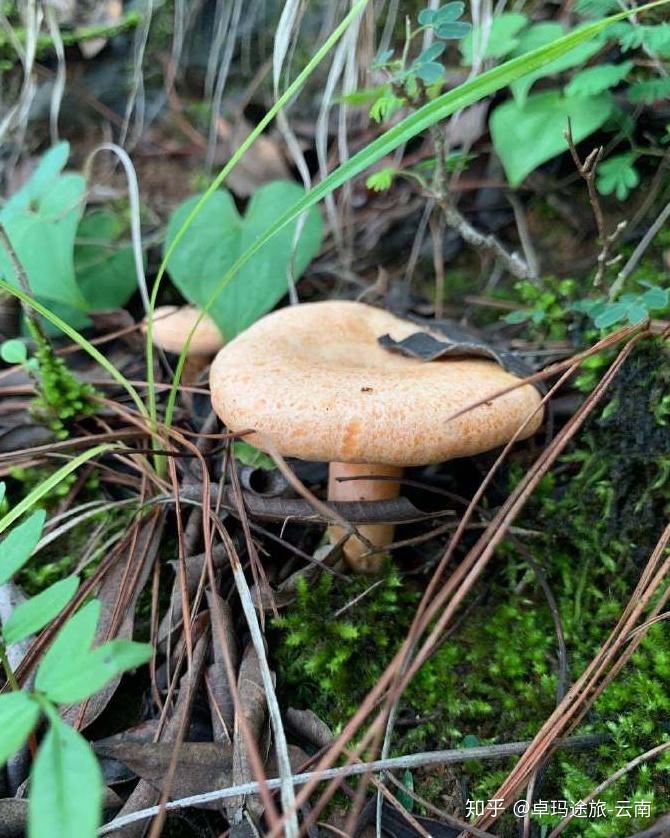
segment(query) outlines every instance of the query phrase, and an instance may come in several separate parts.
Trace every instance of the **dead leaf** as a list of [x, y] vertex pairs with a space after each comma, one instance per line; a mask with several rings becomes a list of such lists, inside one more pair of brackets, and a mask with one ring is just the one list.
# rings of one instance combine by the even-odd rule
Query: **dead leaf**
[[[267, 135], [260, 135], [226, 180], [226, 186], [241, 197], [249, 197], [263, 184], [277, 180], [291, 180], [291, 174], [280, 146], [273, 138]], [[241, 116], [232, 123], [222, 118], [218, 120], [217, 127], [218, 135], [221, 140], [225, 159], [230, 158], [251, 132], [253, 126]]]

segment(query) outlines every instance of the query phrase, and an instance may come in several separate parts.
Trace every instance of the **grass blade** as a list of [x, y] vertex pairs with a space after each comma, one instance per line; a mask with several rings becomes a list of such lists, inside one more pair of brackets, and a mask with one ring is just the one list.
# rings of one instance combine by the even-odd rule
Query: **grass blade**
[[107, 443], [92, 448], [77, 456], [41, 483], [6, 514], [0, 521], [0, 533], [7, 529], [11, 524], [32, 507], [64, 479], [86, 462], [101, 454], [119, 448], [119, 444]]

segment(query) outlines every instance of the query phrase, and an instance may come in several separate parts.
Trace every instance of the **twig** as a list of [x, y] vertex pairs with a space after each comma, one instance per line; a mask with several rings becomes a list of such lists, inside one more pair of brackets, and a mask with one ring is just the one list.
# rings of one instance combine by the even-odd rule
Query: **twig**
[[656, 220], [649, 229], [640, 242], [626, 264], [619, 273], [610, 290], [609, 297], [612, 301], [618, 294], [626, 280], [635, 268], [646, 251], [662, 227], [670, 216], [670, 202], [668, 202]]
[[598, 239], [601, 249], [597, 259], [597, 267], [594, 282], [594, 287], [601, 287], [604, 278], [606, 269], [610, 263], [610, 254], [615, 243], [625, 228], [627, 223], [623, 221], [618, 224], [612, 233], [608, 234], [600, 201], [595, 182], [597, 167], [603, 156], [605, 150], [602, 146], [595, 148], [582, 162], [577, 151], [573, 137], [570, 118], [568, 120], [568, 126], [564, 134], [572, 157], [579, 174], [586, 183], [589, 200], [595, 220], [598, 232]]
[[459, 233], [464, 240], [475, 248], [494, 257], [501, 262], [510, 273], [520, 279], [534, 279], [535, 275], [532, 268], [517, 253], [509, 253], [494, 235], [481, 233], [469, 222], [452, 203], [447, 192], [444, 174], [445, 166], [445, 141], [441, 128], [431, 129], [436, 153], [436, 167], [432, 190], [434, 194], [434, 199], [441, 209], [447, 224]]
[[[465, 761], [497, 759], [522, 754], [531, 742], [526, 741], [510, 743], [421, 753], [370, 762], [354, 763], [346, 766], [315, 772], [300, 773], [292, 776], [292, 783], [297, 786], [314, 779], [323, 780], [401, 769], [422, 767], [429, 765], [461, 763]], [[258, 793], [261, 785], [258, 781], [178, 799], [165, 804], [165, 810], [176, 810], [233, 797]], [[110, 834], [134, 822], [152, 817], [158, 812], [158, 807], [154, 806], [111, 821], [98, 830], [98, 835]], [[559, 740], [555, 743], [558, 747], [573, 748], [584, 748], [601, 744], [609, 739], [608, 734], [591, 734]], [[283, 781], [279, 778], [271, 778], [264, 783], [268, 789], [279, 789]]]

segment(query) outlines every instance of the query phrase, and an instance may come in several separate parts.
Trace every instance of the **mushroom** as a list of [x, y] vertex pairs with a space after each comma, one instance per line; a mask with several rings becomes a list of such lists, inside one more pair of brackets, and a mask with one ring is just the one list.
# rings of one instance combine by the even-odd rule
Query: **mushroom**
[[[194, 306], [188, 305], [181, 307], [169, 305], [155, 308], [152, 323], [152, 344], [169, 353], [180, 354], [190, 333], [201, 314], [200, 310]], [[213, 356], [224, 346], [225, 342], [218, 328], [210, 316], [206, 313], [195, 329], [187, 353], [187, 361], [183, 378], [186, 382], [195, 380]], [[141, 327], [142, 331], [146, 335], [148, 326], [146, 318]]]
[[[441, 462], [480, 453], [508, 442], [526, 421], [520, 435], [523, 439], [535, 433], [542, 421], [541, 397], [533, 385], [524, 385], [453, 418], [459, 410], [518, 383], [518, 379], [493, 361], [477, 358], [449, 358], [431, 363], [389, 352], [377, 343], [380, 336], [388, 334], [398, 342], [420, 330], [420, 326], [359, 302], [327, 301], [284, 308], [262, 318], [219, 351], [210, 370], [211, 398], [217, 414], [231, 431], [254, 430], [246, 439], [262, 449], [265, 434], [283, 455], [329, 463], [329, 501], [389, 499], [398, 496], [403, 468]], [[345, 558], [356, 571], [368, 573], [378, 572], [383, 558], [354, 535], [344, 545]], [[358, 533], [380, 550], [393, 541], [393, 525], [360, 525]], [[331, 527], [331, 541], [343, 536], [341, 528]]]

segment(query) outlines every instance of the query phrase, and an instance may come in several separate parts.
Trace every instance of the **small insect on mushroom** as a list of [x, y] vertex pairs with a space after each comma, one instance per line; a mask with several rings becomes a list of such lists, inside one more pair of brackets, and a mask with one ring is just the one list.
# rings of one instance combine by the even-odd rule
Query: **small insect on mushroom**
[[[358, 302], [331, 301], [288, 307], [265, 316], [219, 351], [210, 371], [211, 398], [217, 414], [232, 432], [250, 429], [269, 436], [279, 451], [286, 456], [329, 463], [328, 499], [334, 501], [380, 500], [398, 497], [403, 467], [427, 465], [476, 454], [505, 444], [521, 429], [520, 438], [531, 436], [542, 423], [541, 396], [532, 385], [523, 385], [454, 418], [457, 412], [518, 383], [518, 379], [493, 361], [477, 358], [447, 358], [432, 363], [386, 351], [377, 340], [388, 333], [397, 342], [418, 331], [417, 325], [374, 307]], [[343, 546], [348, 563], [358, 572], [377, 573], [384, 559], [354, 535]], [[357, 531], [380, 551], [393, 540], [394, 525], [361, 525]], [[331, 526], [331, 541], [343, 536], [341, 528]], [[251, 435], [245, 438], [262, 449], [262, 437]]]

